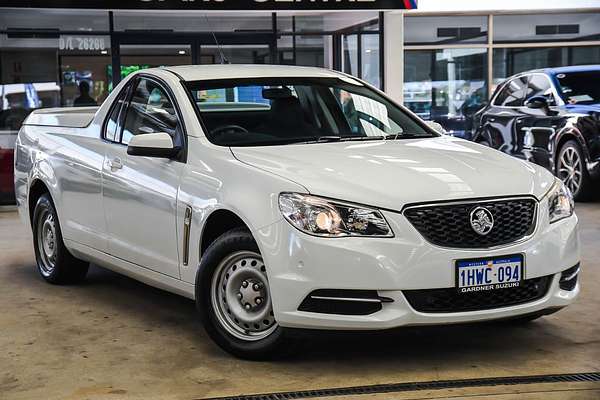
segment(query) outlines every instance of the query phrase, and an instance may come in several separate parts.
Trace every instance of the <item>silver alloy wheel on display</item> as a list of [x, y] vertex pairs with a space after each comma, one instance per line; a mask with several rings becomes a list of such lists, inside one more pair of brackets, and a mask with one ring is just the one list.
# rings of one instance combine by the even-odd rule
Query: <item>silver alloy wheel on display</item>
[[57, 248], [56, 226], [54, 216], [48, 209], [39, 214], [37, 225], [37, 242], [40, 261], [39, 267], [42, 274], [46, 277], [50, 276], [54, 270], [56, 264]]
[[277, 327], [277, 323], [274, 318], [266, 270], [262, 257], [258, 253], [250, 251], [240, 251], [230, 255], [220, 262], [213, 275], [211, 286], [211, 303], [220, 324], [228, 333], [239, 339], [246, 341], [254, 341], [263, 339], [270, 335]]
[[583, 165], [578, 153], [574, 147], [567, 147], [559, 159], [558, 172], [558, 176], [565, 184], [573, 194], [577, 193], [581, 185], [583, 174]]

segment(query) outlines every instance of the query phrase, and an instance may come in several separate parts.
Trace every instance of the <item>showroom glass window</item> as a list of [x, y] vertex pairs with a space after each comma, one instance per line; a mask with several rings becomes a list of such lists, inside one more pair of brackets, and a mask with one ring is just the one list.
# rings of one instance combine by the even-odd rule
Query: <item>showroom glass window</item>
[[472, 134], [473, 125], [471, 121], [474, 112], [485, 104], [499, 85], [512, 75], [534, 69], [572, 65], [600, 64], [600, 12], [544, 12], [537, 14], [500, 14], [428, 16], [406, 15], [404, 19], [404, 103], [422, 117], [439, 122], [452, 134], [469, 138]]
[[600, 13], [568, 13], [564, 14], [514, 15], [494, 15], [493, 49], [493, 83], [498, 84], [507, 77], [524, 71], [541, 68], [600, 63], [600, 27]]
[[14, 204], [13, 165], [13, 151], [17, 133], [22, 123], [32, 110], [51, 107], [70, 107], [76, 105], [99, 105], [109, 94], [109, 82], [108, 73], [111, 63], [108, 12], [87, 10], [58, 10], [2, 9], [0, 15], [0, 204]]
[[[449, 132], [455, 135], [468, 138], [471, 130], [471, 116], [484, 105], [487, 98], [487, 49], [483, 47], [468, 47], [487, 42], [487, 16], [425, 17], [405, 17], [404, 104], [422, 118], [439, 122]], [[444, 46], [462, 44], [464, 48], [449, 48]]]
[[362, 79], [379, 88], [383, 88], [382, 66], [380, 62], [380, 41], [381, 33], [378, 12], [368, 11], [354, 12], [311, 14], [304, 15], [290, 12], [283, 12], [277, 13], [277, 25], [278, 37], [277, 41], [278, 55], [279, 64], [313, 66], [340, 70]]

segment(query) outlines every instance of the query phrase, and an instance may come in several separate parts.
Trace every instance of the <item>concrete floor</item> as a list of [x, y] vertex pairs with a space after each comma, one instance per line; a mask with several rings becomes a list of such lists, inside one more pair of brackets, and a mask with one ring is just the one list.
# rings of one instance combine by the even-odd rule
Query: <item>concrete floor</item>
[[[114, 273], [94, 267], [85, 283], [78, 286], [52, 286], [43, 282], [35, 270], [30, 232], [21, 226], [15, 212], [0, 212], [0, 395], [0, 399], [193, 399], [216, 396], [418, 381], [561, 373], [600, 372], [600, 204], [577, 204], [583, 245], [582, 295], [573, 306], [525, 327], [498, 324], [402, 329], [391, 332], [367, 334], [320, 335], [306, 339], [305, 350], [295, 358], [276, 362], [249, 362], [236, 359], [218, 349], [206, 336], [197, 320], [193, 302], [155, 289]], [[600, 383], [566, 383], [411, 392], [359, 397], [374, 399], [436, 399], [440, 398], [509, 399], [600, 399]]]

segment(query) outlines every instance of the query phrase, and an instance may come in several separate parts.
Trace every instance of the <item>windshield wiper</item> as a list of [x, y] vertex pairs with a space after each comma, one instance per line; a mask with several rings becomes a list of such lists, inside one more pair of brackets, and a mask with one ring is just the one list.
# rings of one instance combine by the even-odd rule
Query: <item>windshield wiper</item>
[[385, 136], [385, 140], [407, 139], [418, 138], [428, 138], [433, 137], [432, 135], [427, 133], [424, 134], [406, 133], [399, 132], [394, 134], [389, 134]]
[[304, 143], [321, 143], [334, 142], [341, 141], [342, 137], [341, 136], [333, 135], [328, 135], [324, 136], [320, 136], [316, 137], [316, 136], [304, 141]]
[[359, 141], [376, 140], [380, 140], [384, 139], [384, 136], [383, 136], [377, 135], [379, 136], [344, 136], [343, 139], [345, 141]]

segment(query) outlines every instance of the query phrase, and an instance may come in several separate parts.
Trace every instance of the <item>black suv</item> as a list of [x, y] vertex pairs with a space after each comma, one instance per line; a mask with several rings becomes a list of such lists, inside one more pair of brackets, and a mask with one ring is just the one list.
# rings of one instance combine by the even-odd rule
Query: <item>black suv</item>
[[585, 200], [590, 198], [596, 191], [594, 180], [600, 178], [600, 66], [579, 66], [544, 69], [524, 72], [509, 78], [498, 86], [489, 104], [474, 115], [473, 128], [473, 140], [500, 150], [508, 154], [534, 162], [547, 168], [561, 178], [572, 192], [576, 200]]

